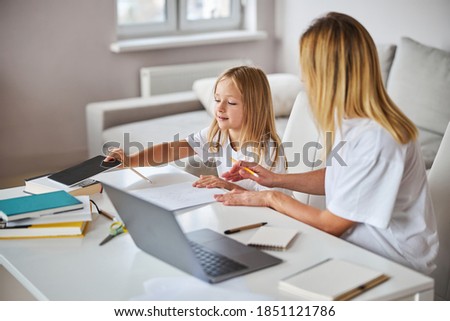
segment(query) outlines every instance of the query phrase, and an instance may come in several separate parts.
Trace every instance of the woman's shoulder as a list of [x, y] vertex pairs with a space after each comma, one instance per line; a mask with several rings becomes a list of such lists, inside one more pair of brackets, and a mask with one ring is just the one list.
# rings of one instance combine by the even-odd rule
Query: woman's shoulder
[[343, 121], [342, 126], [342, 136], [346, 139], [355, 141], [362, 140], [382, 140], [388, 142], [395, 142], [394, 137], [383, 127], [375, 121], [367, 118], [356, 118], [354, 119], [347, 119]]
[[392, 158], [399, 153], [403, 154], [406, 146], [397, 142], [391, 133], [374, 120], [363, 118], [359, 119], [353, 119], [344, 121], [343, 126], [343, 138], [352, 150], [357, 150], [366, 155], [382, 155], [387, 158]]

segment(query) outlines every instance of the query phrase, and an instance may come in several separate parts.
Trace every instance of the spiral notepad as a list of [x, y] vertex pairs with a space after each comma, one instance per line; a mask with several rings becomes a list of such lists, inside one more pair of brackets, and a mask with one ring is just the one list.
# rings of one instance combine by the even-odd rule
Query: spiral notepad
[[277, 227], [265, 226], [261, 226], [246, 244], [250, 246], [259, 247], [263, 249], [274, 250], [285, 250], [289, 247], [293, 240], [299, 232], [297, 230]]

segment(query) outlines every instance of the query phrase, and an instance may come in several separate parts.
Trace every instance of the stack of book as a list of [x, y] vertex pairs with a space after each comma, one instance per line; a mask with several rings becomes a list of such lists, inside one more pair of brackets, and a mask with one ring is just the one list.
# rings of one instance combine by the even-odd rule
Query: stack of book
[[102, 187], [100, 183], [91, 178], [92, 177], [103, 172], [113, 169], [120, 165], [120, 161], [107, 162], [103, 162], [105, 156], [98, 155], [71, 167], [67, 168], [56, 173], [44, 175], [39, 177], [30, 178], [25, 180], [25, 192], [31, 194], [37, 194], [50, 192], [59, 190], [63, 190], [75, 196], [82, 195], [91, 195], [102, 191]]
[[0, 239], [19, 238], [52, 237], [80, 237], [84, 236], [87, 225], [92, 218], [89, 196], [83, 196], [75, 197], [64, 191], [56, 191], [47, 193], [25, 196], [11, 198], [0, 201]]
[[0, 239], [13, 238], [58, 237], [83, 237], [88, 223], [92, 218], [89, 196], [102, 191], [102, 185], [92, 177], [98, 174], [119, 167], [121, 161], [103, 162], [105, 156], [98, 155], [85, 161], [55, 173], [32, 178], [25, 180], [24, 192], [31, 195], [0, 200]]
[[69, 193], [74, 196], [87, 195], [91, 195], [102, 192], [102, 188], [101, 183], [95, 180], [91, 179], [86, 179], [81, 182], [71, 186], [66, 185], [51, 179], [48, 174], [43, 176], [36, 177], [30, 178], [25, 180], [25, 185], [24, 192], [30, 194], [37, 194], [46, 193], [54, 191], [63, 190]]

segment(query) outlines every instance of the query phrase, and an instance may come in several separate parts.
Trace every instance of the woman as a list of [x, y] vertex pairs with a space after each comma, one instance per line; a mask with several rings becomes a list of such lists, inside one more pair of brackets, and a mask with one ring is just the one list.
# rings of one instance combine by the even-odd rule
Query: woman
[[[300, 174], [275, 174], [257, 165], [240, 162], [222, 177], [232, 181], [249, 178], [267, 187], [280, 187], [311, 194], [326, 195], [326, 210], [317, 209], [275, 191], [249, 192], [233, 191], [227, 194], [215, 196], [217, 200], [229, 205], [268, 206], [282, 213], [405, 265], [427, 274], [434, 269], [434, 260], [438, 250], [438, 242], [435, 219], [428, 190], [425, 167], [416, 138], [417, 130], [413, 123], [406, 117], [388, 96], [383, 85], [376, 48], [370, 35], [360, 23], [348, 15], [337, 13], [330, 13], [313, 23], [303, 35], [300, 42], [300, 62], [303, 78], [314, 117], [322, 133], [331, 132], [334, 136], [334, 144], [345, 142], [339, 153], [345, 164], [334, 161], [324, 169]], [[247, 167], [259, 175], [251, 175], [242, 168]], [[327, 151], [331, 151], [331, 146], [327, 146]]]

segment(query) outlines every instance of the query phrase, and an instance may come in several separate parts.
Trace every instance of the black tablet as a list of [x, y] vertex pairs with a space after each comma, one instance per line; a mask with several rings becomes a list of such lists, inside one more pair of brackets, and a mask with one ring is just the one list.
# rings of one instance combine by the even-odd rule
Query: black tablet
[[61, 171], [53, 174], [48, 177], [53, 180], [69, 186], [73, 185], [102, 172], [117, 167], [122, 163], [120, 161], [116, 160], [109, 162], [103, 162], [106, 156], [98, 155], [79, 164]]

